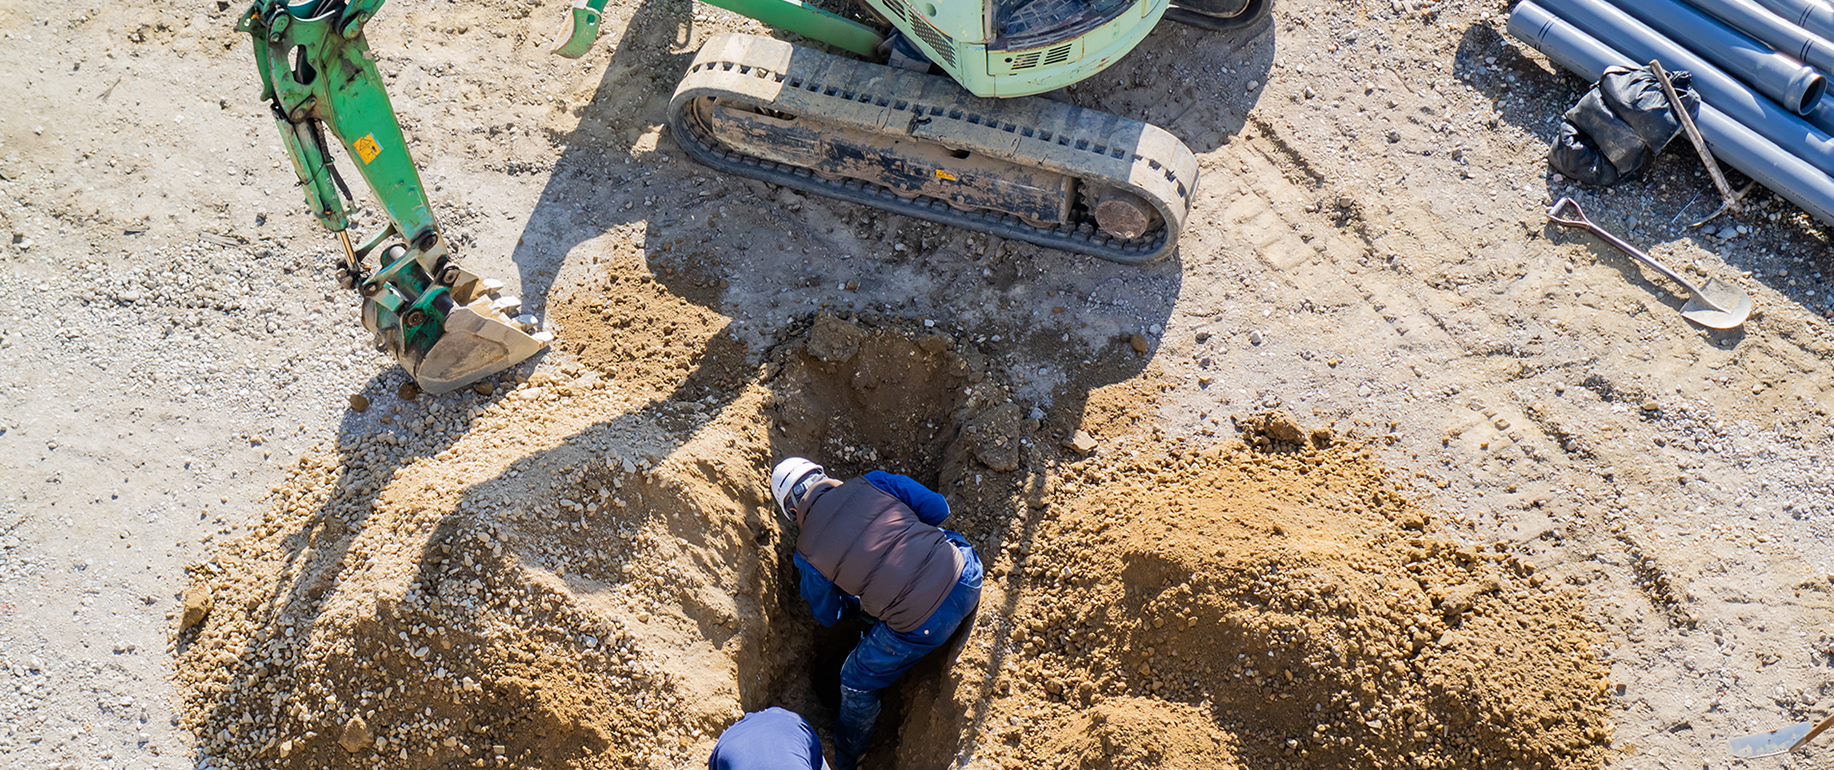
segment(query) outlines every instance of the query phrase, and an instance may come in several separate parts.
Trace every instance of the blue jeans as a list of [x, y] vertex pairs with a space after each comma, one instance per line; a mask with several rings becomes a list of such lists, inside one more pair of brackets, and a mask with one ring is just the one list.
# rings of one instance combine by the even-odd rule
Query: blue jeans
[[983, 569], [974, 548], [958, 533], [944, 529], [945, 537], [961, 551], [964, 561], [962, 573], [951, 593], [923, 625], [908, 632], [895, 632], [882, 621], [874, 623], [841, 667], [841, 704], [835, 731], [837, 770], [852, 770], [867, 747], [880, 709], [883, 690], [898, 679], [925, 655], [948, 641], [962, 621], [972, 613], [980, 599]]

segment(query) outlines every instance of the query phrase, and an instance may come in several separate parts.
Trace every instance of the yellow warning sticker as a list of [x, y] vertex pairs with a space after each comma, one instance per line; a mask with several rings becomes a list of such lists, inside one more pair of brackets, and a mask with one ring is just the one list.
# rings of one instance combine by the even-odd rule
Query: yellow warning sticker
[[958, 181], [958, 177], [951, 172], [941, 169], [937, 169], [934, 173], [937, 178], [940, 179], [950, 181]]
[[355, 141], [353, 146], [363, 162], [367, 165], [380, 153], [380, 148], [373, 135], [369, 134]]

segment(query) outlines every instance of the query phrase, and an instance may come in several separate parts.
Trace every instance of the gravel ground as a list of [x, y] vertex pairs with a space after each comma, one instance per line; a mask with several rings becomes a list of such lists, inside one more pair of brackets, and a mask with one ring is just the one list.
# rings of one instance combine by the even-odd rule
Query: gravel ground
[[[1616, 767], [1730, 767], [1725, 738], [1834, 711], [1828, 627], [1834, 579], [1830, 358], [1834, 358], [1828, 230], [1762, 192], [1755, 213], [1696, 230], [1682, 227], [1711, 208], [1712, 188], [1688, 153], [1671, 149], [1643, 177], [1604, 191], [1581, 190], [1547, 175], [1546, 138], [1585, 85], [1503, 36], [1500, 5], [1283, 2], [1271, 27], [1230, 38], [1170, 27], [1068, 99], [1162, 124], [1200, 153], [1204, 177], [1188, 243], [1170, 262], [1135, 270], [986, 239], [710, 175], [681, 156], [660, 127], [663, 105], [690, 53], [708, 33], [753, 28], [709, 7], [654, 0], [614, 10], [598, 50], [578, 63], [547, 58], [540, 43], [565, 4], [388, 5], [370, 33], [442, 215], [475, 271], [517, 284], [532, 308], [586, 285], [603, 253], [641, 259], [670, 292], [730, 319], [729, 335], [755, 352], [823, 306], [939, 323], [982, 346], [1022, 404], [1077, 418], [1089, 367], [1111, 367], [1111, 382], [1164, 382], [1158, 417], [1166, 436], [1233, 437], [1230, 416], [1274, 406], [1378, 440], [1379, 454], [1470, 543], [1495, 543], [1584, 592], [1615, 681]], [[0, 8], [0, 76], [17, 85], [0, 110], [0, 546], [0, 708], [20, 716], [0, 726], [0, 767], [197, 767], [194, 737], [176, 730], [168, 653], [185, 568], [265, 511], [263, 499], [300, 454], [374, 431], [403, 375], [370, 349], [353, 301], [330, 280], [330, 240], [304, 215], [228, 3], [95, 11], [31, 0]], [[1760, 310], [1742, 330], [1710, 333], [1681, 321], [1668, 286], [1586, 236], [1545, 227], [1541, 213], [1558, 196], [1574, 194], [1601, 223], [1684, 269], [1744, 285]], [[358, 416], [344, 406], [354, 392], [386, 406]]]

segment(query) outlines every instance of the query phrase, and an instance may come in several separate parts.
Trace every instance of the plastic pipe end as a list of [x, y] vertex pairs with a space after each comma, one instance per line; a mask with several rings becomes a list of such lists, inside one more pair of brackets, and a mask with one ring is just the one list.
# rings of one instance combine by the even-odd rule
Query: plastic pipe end
[[1806, 115], [1813, 111], [1824, 94], [1827, 86], [1826, 78], [1811, 68], [1803, 67], [1797, 75], [1791, 79], [1786, 91], [1786, 101], [1782, 106], [1800, 115]]

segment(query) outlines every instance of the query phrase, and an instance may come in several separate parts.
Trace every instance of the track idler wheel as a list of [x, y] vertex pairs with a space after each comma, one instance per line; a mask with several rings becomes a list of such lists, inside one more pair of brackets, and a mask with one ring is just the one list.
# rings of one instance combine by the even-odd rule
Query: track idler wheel
[[1113, 236], [1124, 239], [1136, 238], [1150, 231], [1159, 219], [1149, 203], [1132, 193], [1108, 186], [1090, 185], [1085, 189], [1091, 212], [1101, 230]]

